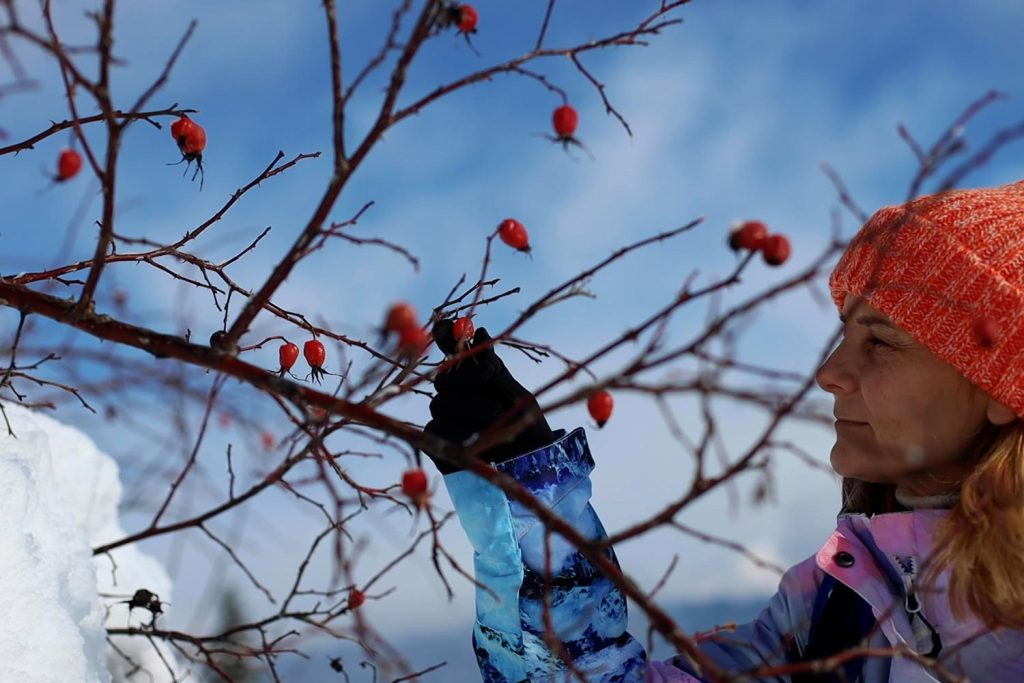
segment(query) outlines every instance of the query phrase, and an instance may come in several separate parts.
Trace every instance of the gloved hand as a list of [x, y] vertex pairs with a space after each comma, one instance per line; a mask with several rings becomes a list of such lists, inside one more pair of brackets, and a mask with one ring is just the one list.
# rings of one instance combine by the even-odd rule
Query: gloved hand
[[[424, 431], [461, 444], [471, 436], [482, 432], [494, 424], [522, 400], [510, 421], [528, 412], [536, 412], [539, 417], [510, 440], [495, 446], [482, 453], [481, 458], [491, 463], [502, 462], [551, 444], [557, 439], [540, 410], [536, 398], [514, 379], [491, 346], [460, 362], [435, 377], [434, 384], [436, 394], [430, 404], [431, 419]], [[435, 323], [432, 331], [435, 342], [447, 357], [456, 353], [456, 343], [452, 332], [453, 324], [452, 320], [442, 320]], [[427, 453], [443, 475], [460, 469]], [[470, 345], [475, 346], [489, 342], [490, 338], [485, 328], [478, 328]]]

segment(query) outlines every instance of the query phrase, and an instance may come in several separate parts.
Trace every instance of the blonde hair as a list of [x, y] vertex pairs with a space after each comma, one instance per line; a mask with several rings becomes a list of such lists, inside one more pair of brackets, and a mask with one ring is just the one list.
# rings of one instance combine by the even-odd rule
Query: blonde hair
[[[978, 433], [970, 456], [977, 464], [961, 484], [959, 500], [950, 513], [937, 527], [933, 541], [936, 553], [929, 561], [922, 580], [926, 587], [933, 583], [944, 568], [950, 567], [948, 595], [951, 610], [956, 619], [962, 619], [969, 610], [990, 628], [1024, 629], [1024, 531], [1024, 421], [1018, 419], [1001, 427], [987, 423]], [[895, 486], [843, 478], [843, 512], [877, 514], [904, 510], [894, 496]]]

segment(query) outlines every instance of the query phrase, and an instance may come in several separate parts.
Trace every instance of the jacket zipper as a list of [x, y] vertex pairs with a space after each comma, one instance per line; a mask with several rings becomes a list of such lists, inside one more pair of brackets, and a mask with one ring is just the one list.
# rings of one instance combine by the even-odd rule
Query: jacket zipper
[[[918, 639], [930, 635], [932, 649], [923, 656], [935, 659], [942, 650], [941, 638], [938, 632], [922, 613], [922, 603], [916, 591], [918, 569], [916, 560], [914, 556], [907, 556], [906, 562], [898, 556], [892, 555], [895, 562], [900, 569], [905, 591], [905, 608], [909, 617], [909, 622], [914, 631], [915, 635]], [[929, 630], [926, 634], [920, 627], [920, 623], [915, 625], [915, 617]]]

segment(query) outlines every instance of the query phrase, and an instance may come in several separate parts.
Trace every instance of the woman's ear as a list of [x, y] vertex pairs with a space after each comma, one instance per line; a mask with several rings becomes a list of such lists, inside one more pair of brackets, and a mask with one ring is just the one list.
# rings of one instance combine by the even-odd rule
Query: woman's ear
[[1004, 425], [1014, 421], [1018, 417], [1015, 412], [1004, 404], [990, 397], [989, 396], [986, 414], [988, 421], [996, 425]]

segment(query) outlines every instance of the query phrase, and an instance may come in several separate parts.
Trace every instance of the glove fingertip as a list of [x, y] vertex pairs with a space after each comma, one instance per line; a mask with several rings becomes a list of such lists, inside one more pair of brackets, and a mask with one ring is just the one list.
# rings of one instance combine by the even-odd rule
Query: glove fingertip
[[432, 329], [432, 336], [437, 347], [447, 356], [453, 355], [456, 350], [456, 344], [453, 332], [453, 322], [449, 319], [441, 319], [434, 322]]

